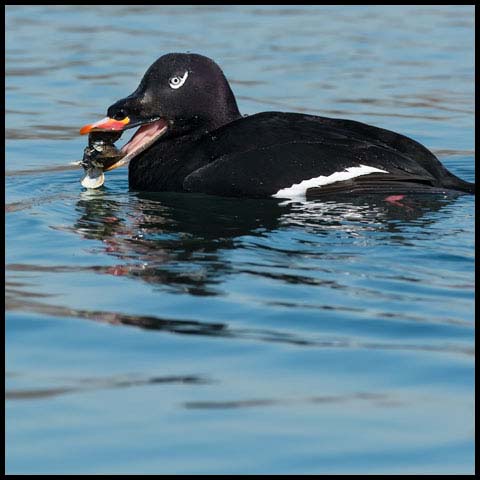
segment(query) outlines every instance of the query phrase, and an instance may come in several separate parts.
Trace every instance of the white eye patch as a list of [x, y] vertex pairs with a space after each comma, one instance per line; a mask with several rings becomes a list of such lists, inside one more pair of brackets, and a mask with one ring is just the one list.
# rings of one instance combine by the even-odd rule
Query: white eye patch
[[176, 76], [170, 78], [169, 82], [169, 86], [173, 89], [177, 89], [183, 86], [188, 76], [188, 72], [187, 70], [183, 76], [184, 77]]

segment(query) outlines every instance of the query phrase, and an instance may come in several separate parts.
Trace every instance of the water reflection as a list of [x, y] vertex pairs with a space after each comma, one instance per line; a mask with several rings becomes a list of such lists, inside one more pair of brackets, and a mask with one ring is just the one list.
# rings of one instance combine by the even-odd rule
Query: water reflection
[[[194, 295], [218, 295], [215, 287], [227, 273], [240, 270], [226, 257], [225, 252], [246, 244], [256, 238], [260, 240], [275, 231], [297, 229], [323, 237], [341, 234], [354, 238], [370, 232], [382, 232], [388, 240], [394, 238], [396, 243], [409, 240], [401, 234], [412, 225], [423, 228], [436, 222], [432, 213], [445, 207], [455, 200], [456, 196], [426, 195], [399, 197], [361, 197], [340, 201], [279, 202], [273, 199], [257, 200], [170, 193], [132, 193], [121, 201], [105, 192], [87, 192], [76, 204], [77, 219], [70, 229], [85, 238], [100, 240], [103, 244], [102, 250], [123, 262], [113, 267], [109, 267], [108, 274], [133, 276], [152, 284], [159, 284], [177, 291]], [[314, 244], [308, 251], [308, 241], [304, 240], [299, 255], [314, 254], [317, 258], [330, 254], [324, 245]], [[286, 282], [309, 284], [309, 278], [280, 273]], [[282, 252], [282, 246], [271, 242], [259, 245], [257, 241], [254, 247]], [[263, 275], [262, 271], [253, 265], [255, 273]], [[286, 254], [295, 255], [295, 250], [289, 250]]]
[[[152, 315], [132, 315], [110, 311], [84, 310], [33, 300], [31, 292], [12, 289], [12, 282], [7, 281], [5, 310], [20, 310], [26, 312], [30, 311], [40, 314], [58, 318], [77, 318], [112, 325], [120, 325], [184, 335], [196, 335], [214, 337], [225, 339], [238, 339], [259, 341], [313, 348], [330, 349], [350, 349], [419, 351], [435, 353], [449, 353], [474, 356], [474, 348], [454, 343], [437, 345], [414, 343], [396, 343], [377, 341], [360, 341], [355, 338], [346, 337], [333, 339], [312, 334], [306, 335], [283, 331], [279, 329], [233, 327], [227, 323], [218, 323], [185, 319], [175, 319]], [[12, 270], [28, 271], [31, 266], [23, 265]], [[51, 267], [45, 267], [44, 271], [52, 271]], [[469, 325], [460, 323], [461, 328]]]
[[216, 295], [215, 286], [223, 275], [231, 270], [231, 266], [221, 255], [222, 251], [234, 248], [237, 239], [245, 235], [260, 235], [279, 228], [281, 215], [290, 209], [274, 201], [226, 199], [199, 195], [138, 193], [130, 195], [127, 203], [116, 200], [102, 193], [88, 193], [79, 200], [76, 206], [78, 217], [71, 229], [86, 238], [99, 240], [103, 242], [105, 252], [125, 262], [111, 269], [113, 274], [135, 276], [149, 283], [156, 283], [168, 286], [182, 293], [187, 292], [194, 295]]
[[[120, 389], [149, 386], [176, 385], [198, 386], [209, 385], [219, 382], [203, 376], [195, 375], [147, 376], [140, 374], [126, 374], [118, 376], [104, 377], [67, 378], [57, 377], [42, 377], [42, 383], [52, 384], [52, 386], [44, 386], [37, 388], [7, 388], [5, 392], [5, 400], [14, 401], [26, 401], [47, 399], [68, 394], [76, 394], [108, 389]], [[186, 409], [240, 409], [256, 407], [287, 406], [297, 407], [303, 404], [315, 405], [321, 407], [326, 404], [336, 405], [350, 402], [369, 403], [374, 407], [397, 407], [406, 405], [410, 401], [399, 397], [398, 393], [386, 392], [355, 392], [338, 395], [320, 395], [305, 397], [275, 398], [255, 398], [236, 400], [224, 400], [190, 401], [184, 402], [181, 406]], [[10, 378], [14, 377], [21, 384], [32, 380], [28, 375], [17, 372], [10, 372], [5, 374]]]
[[[348, 296], [352, 289], [351, 285], [332, 271], [332, 261], [340, 260], [341, 265], [354, 253], [351, 242], [341, 253], [337, 248], [343, 239], [364, 242], [374, 235], [375, 246], [383, 242], [407, 242], [414, 229], [423, 235], [435, 221], [437, 212], [454, 202], [456, 196], [424, 195], [388, 198], [379, 196], [358, 197], [334, 201], [289, 202], [272, 199], [258, 200], [171, 193], [138, 193], [120, 194], [105, 189], [81, 194], [75, 206], [76, 217], [72, 225], [51, 227], [73, 232], [83, 238], [96, 241], [93, 253], [102, 253], [117, 259], [116, 265], [48, 265], [13, 263], [7, 265], [6, 309], [28, 311], [59, 318], [74, 317], [97, 322], [181, 334], [273, 342], [307, 347], [345, 349], [355, 348], [417, 350], [472, 355], [472, 349], [459, 345], [430, 345], [419, 343], [363, 342], [347, 337], [333, 339], [314, 335], [306, 335], [269, 328], [240, 328], [225, 321], [218, 322], [198, 321], [194, 315], [182, 319], [151, 315], [133, 315], [107, 310], [87, 310], [57, 305], [48, 300], [49, 294], [34, 294], [29, 287], [15, 280], [15, 275], [26, 272], [42, 275], [85, 272], [133, 278], [172, 293], [200, 296], [225, 296], [223, 283], [228, 275], [246, 275], [292, 285], [324, 287], [326, 292], [344, 292]], [[366, 309], [362, 306], [324, 302], [308, 304], [296, 299], [267, 297], [261, 300], [266, 307], [294, 309], [314, 309], [329, 315], [334, 311], [360, 317]], [[431, 323], [470, 328], [470, 324], [455, 318], [432, 318], [406, 312], [370, 311], [369, 316], [419, 324]], [[402, 292], [381, 290], [357, 283], [354, 288], [357, 295], [367, 298], [404, 302], [412, 299], [412, 292], [407, 299]], [[239, 260], [228, 252], [243, 250], [263, 253], [260, 260], [255, 257]], [[397, 276], [404, 283], [419, 279]], [[288, 242], [277, 241], [283, 234], [289, 237]]]
[[[61, 382], [66, 385], [51, 387], [14, 389], [10, 388], [5, 391], [5, 400], [34, 400], [55, 397], [61, 395], [72, 393], [86, 392], [94, 390], [105, 389], [120, 389], [152, 385], [171, 384], [202, 385], [211, 384], [213, 381], [204, 377], [196, 375], [174, 376], [164, 376], [146, 377], [140, 374], [134, 375], [124, 375], [116, 377], [99, 378], [95, 377], [87, 378], [59, 378], [46, 379], [51, 382], [56, 383]], [[22, 377], [22, 375], [17, 373], [16, 377]], [[9, 375], [15, 377], [15, 373]]]
[[205, 401], [185, 402], [184, 407], [188, 409], [233, 409], [257, 407], [284, 406], [304, 404], [315, 404], [319, 405], [344, 403], [353, 401], [368, 402], [378, 407], [393, 407], [402, 406], [409, 402], [395, 398], [392, 394], [383, 393], [359, 392], [354, 394], [313, 396], [307, 398], [255, 399], [224, 401]]
[[[411, 245], [413, 236], [429, 235], [429, 229], [439, 216], [434, 214], [454, 202], [456, 196], [422, 195], [401, 197], [364, 196], [334, 201], [289, 202], [273, 199], [255, 200], [172, 193], [117, 193], [107, 189], [82, 193], [75, 205], [76, 218], [71, 225], [51, 225], [53, 229], [66, 230], [94, 242], [89, 243], [91, 253], [107, 255], [116, 259], [115, 265], [44, 265], [24, 263], [7, 264], [7, 308], [32, 310], [58, 316], [69, 315], [61, 306], [32, 303], [32, 294], [24, 295], [10, 276], [15, 272], [36, 272], [41, 275], [84, 272], [127, 277], [144, 282], [169, 293], [198, 296], [225, 296], [225, 278], [236, 275], [271, 280], [280, 284], [319, 287], [332, 292], [342, 292], [351, 296], [352, 285], [336, 273], [336, 264], [355, 259], [358, 249], [373, 241], [375, 245]], [[107, 322], [182, 333], [186, 330], [208, 335], [232, 335], [226, 330], [226, 324], [206, 324], [188, 320], [184, 322], [156, 317], [123, 315], [113, 312], [71, 311], [74, 316]], [[364, 307], [336, 301], [307, 303], [299, 299], [268, 297], [262, 298], [262, 305], [278, 308], [306, 308], [324, 312], [333, 310], [358, 315], [364, 313]], [[394, 289], [379, 289], [357, 282], [354, 287], [355, 294], [367, 298], [402, 302], [423, 299], [412, 291], [407, 295]], [[421, 323], [434, 321], [443, 323], [458, 324], [460, 320], [453, 318], [432, 319], [409, 312], [382, 311], [374, 313], [378, 316]], [[419, 282], [418, 278], [402, 270], [389, 277], [377, 277], [382, 281]], [[306, 342], [303, 338], [288, 338], [289, 343]], [[45, 202], [53, 200], [45, 197]]]

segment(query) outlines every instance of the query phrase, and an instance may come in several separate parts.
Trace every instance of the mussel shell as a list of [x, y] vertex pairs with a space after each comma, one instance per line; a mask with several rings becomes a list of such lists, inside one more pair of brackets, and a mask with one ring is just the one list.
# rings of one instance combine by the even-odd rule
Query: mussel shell
[[85, 148], [84, 157], [84, 164], [86, 168], [95, 167], [102, 169], [107, 169], [119, 161], [124, 155], [113, 143], [117, 139], [121, 136], [121, 132], [91, 132], [89, 135], [89, 145]]
[[85, 174], [81, 181], [82, 186], [88, 189], [95, 189], [100, 187], [104, 184], [105, 180], [103, 170], [95, 167], [93, 167], [86, 170]]
[[108, 168], [118, 162], [124, 155], [117, 148], [112, 145], [104, 146], [101, 151], [97, 152], [90, 157], [90, 163], [95, 166], [104, 170]]
[[89, 189], [95, 189], [101, 187], [105, 181], [104, 171], [119, 161], [125, 155], [112, 143], [120, 138], [122, 132], [108, 131], [94, 131], [89, 134], [88, 146], [85, 149], [82, 165], [85, 170], [85, 174], [81, 181], [82, 186]]

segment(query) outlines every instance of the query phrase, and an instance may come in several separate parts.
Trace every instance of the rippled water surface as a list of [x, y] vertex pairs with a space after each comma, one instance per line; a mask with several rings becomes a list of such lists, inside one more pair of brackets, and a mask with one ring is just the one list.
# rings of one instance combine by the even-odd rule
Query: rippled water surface
[[159, 56], [170, 51], [193, 51], [212, 57], [223, 67], [245, 115], [265, 110], [297, 111], [358, 120], [401, 132], [427, 145], [457, 176], [474, 181], [474, 32], [473, 7], [203, 6], [9, 6], [6, 11], [6, 473], [472, 473], [474, 461], [474, 197], [425, 196], [390, 202], [375, 197], [326, 202], [288, 203], [275, 200], [248, 200], [168, 193], [129, 192], [126, 168], [109, 173], [105, 188], [88, 193], [80, 185], [81, 172], [68, 163], [80, 159], [85, 143], [77, 128], [102, 117], [110, 103], [133, 92], [147, 67]]

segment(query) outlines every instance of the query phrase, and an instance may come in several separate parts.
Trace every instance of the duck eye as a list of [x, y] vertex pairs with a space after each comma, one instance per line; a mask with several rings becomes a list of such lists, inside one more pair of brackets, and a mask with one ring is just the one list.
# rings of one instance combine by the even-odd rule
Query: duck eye
[[172, 89], [177, 89], [181, 87], [185, 82], [188, 76], [188, 72], [187, 70], [183, 76], [184, 77], [176, 76], [175, 76], [171, 78], [170, 77], [169, 84]]

